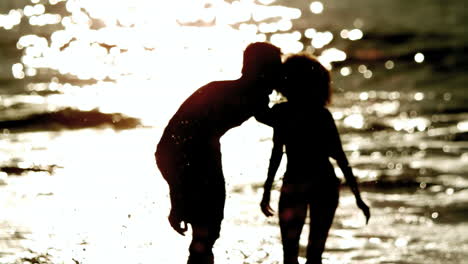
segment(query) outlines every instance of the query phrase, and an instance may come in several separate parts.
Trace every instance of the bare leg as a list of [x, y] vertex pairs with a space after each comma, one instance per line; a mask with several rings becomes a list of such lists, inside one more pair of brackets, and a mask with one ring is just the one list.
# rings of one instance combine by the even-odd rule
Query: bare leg
[[282, 193], [280, 198], [279, 207], [279, 221], [283, 246], [284, 260], [284, 264], [298, 264], [299, 242], [300, 237], [307, 213], [307, 205], [306, 201], [294, 195]]
[[220, 223], [218, 224], [208, 225], [204, 225], [192, 224], [192, 241], [189, 248], [190, 255], [187, 264], [214, 264], [214, 258], [212, 250], [215, 242], [219, 237], [220, 229]]
[[325, 248], [325, 244], [328, 236], [328, 233], [332, 224], [334, 217], [338, 204], [338, 191], [334, 192], [332, 189], [330, 194], [326, 194], [322, 199], [314, 199], [310, 205], [310, 229], [308, 245], [307, 250], [307, 260], [306, 264], [322, 264], [322, 254]]

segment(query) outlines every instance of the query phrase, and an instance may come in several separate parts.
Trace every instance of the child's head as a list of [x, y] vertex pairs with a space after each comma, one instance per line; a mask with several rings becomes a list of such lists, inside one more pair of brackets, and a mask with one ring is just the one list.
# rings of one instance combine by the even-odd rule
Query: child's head
[[287, 58], [283, 65], [284, 83], [280, 91], [288, 100], [288, 101], [300, 103], [311, 103], [315, 105], [325, 106], [331, 101], [330, 73], [317, 59], [307, 54], [299, 54], [297, 55], [293, 55]]

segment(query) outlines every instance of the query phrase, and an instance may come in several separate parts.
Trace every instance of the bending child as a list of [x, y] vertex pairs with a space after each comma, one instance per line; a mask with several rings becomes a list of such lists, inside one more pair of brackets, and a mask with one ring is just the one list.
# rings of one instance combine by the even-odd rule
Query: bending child
[[332, 224], [335, 212], [338, 206], [340, 181], [336, 176], [328, 157], [334, 158], [344, 175], [345, 179], [356, 199], [357, 205], [365, 215], [367, 224], [370, 217], [370, 212], [369, 208], [362, 199], [354, 176], [342, 147], [338, 131], [331, 114], [326, 107], [331, 98], [330, 77], [329, 71], [314, 58], [307, 55], [293, 55], [284, 62], [284, 85], [280, 92], [287, 98], [287, 102], [275, 105], [271, 110], [270, 123], [274, 129], [273, 146], [267, 178], [264, 185], [264, 192], [261, 204], [261, 210], [267, 217], [272, 216], [274, 212], [270, 206], [270, 194], [274, 178], [283, 156], [283, 147], [285, 147], [287, 158], [287, 164], [279, 201], [279, 221], [283, 246], [284, 264], [298, 264], [299, 240], [308, 210], [310, 208], [310, 230], [307, 251], [307, 264], [320, 264], [329, 230]]

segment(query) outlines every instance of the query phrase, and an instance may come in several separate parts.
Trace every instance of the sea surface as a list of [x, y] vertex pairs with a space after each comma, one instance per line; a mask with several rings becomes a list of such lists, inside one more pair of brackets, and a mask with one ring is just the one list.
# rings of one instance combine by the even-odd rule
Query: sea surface
[[[463, 0], [397, 0], [387, 1], [351, 0], [303, 1], [296, 0], [182, 1], [3, 0], [0, 4], [0, 264], [20, 264], [185, 263], [190, 236], [181, 236], [172, 231], [167, 221], [169, 209], [168, 188], [155, 165], [153, 152], [167, 121], [186, 97], [203, 84], [213, 80], [234, 79], [240, 76], [243, 49], [251, 42], [268, 40], [279, 46], [285, 55], [305, 51], [313, 53], [333, 72], [333, 98], [330, 108], [340, 132], [345, 150], [358, 178], [363, 197], [371, 207], [372, 218], [367, 226], [348, 188], [343, 184], [340, 202], [324, 255], [324, 263], [381, 264], [457, 264], [468, 263], [468, 80], [468, 8]], [[272, 129], [251, 119], [224, 135], [221, 141], [228, 194], [222, 233], [214, 248], [217, 263], [283, 263], [277, 217], [267, 218], [261, 214], [259, 206], [271, 148]], [[274, 186], [272, 205], [276, 208], [285, 159]], [[301, 257], [307, 242], [307, 225], [301, 240]], [[271, 94], [271, 104], [281, 99], [278, 94]]]

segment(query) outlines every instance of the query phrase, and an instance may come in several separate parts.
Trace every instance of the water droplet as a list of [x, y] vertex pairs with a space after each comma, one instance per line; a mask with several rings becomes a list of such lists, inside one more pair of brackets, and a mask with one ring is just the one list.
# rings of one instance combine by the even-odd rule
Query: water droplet
[[367, 79], [371, 78], [373, 74], [371, 70], [366, 70], [363, 75], [365, 75], [363, 76]]
[[398, 238], [395, 242], [395, 246], [400, 247], [404, 247], [408, 245], [408, 240], [404, 238]]
[[421, 63], [423, 62], [425, 58], [423, 54], [421, 53], [417, 53], [416, 55], [415, 53], [414, 59], [417, 63]]
[[363, 32], [359, 29], [354, 29], [348, 32], [348, 38], [353, 41], [361, 39], [363, 36]]
[[323, 12], [324, 8], [323, 4], [319, 1], [315, 1], [310, 4], [310, 8], [311, 12], [315, 14], [319, 14]]
[[364, 92], [360, 93], [359, 97], [361, 101], [365, 101], [369, 99], [369, 94], [367, 92]]
[[446, 189], [446, 194], [448, 195], [452, 195], [454, 193], [454, 189], [453, 188], [450, 188]]
[[343, 29], [342, 31], [341, 29], [340, 35], [343, 39], [347, 39], [349, 36], [349, 30], [345, 29]]
[[443, 97], [445, 101], [450, 101], [452, 97], [451, 93], [444, 93]]
[[362, 19], [359, 18], [355, 19], [355, 20], [353, 24], [356, 28], [360, 28], [362, 27], [364, 23]]
[[345, 67], [341, 68], [340, 72], [342, 76], [348, 76], [350, 75], [352, 71], [350, 67]]
[[363, 74], [364, 73], [367, 71], [367, 67], [365, 65], [361, 65], [358, 67], [358, 71]]
[[414, 98], [416, 101], [420, 101], [424, 99], [424, 94], [421, 92], [417, 92], [416, 94], [415, 92]]
[[390, 70], [391, 69], [395, 68], [394, 67], [394, 62], [391, 60], [389, 60], [385, 62], [385, 67]]

